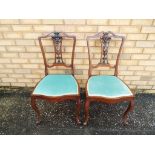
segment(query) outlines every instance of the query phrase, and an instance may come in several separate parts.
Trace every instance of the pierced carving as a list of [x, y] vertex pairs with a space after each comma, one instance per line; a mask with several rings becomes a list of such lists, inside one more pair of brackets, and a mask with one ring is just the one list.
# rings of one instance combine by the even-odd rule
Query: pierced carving
[[63, 63], [62, 54], [62, 37], [59, 32], [54, 32], [54, 35], [52, 37], [55, 51], [55, 63]]
[[109, 33], [107, 32], [103, 33], [103, 36], [100, 38], [101, 42], [101, 56], [100, 63], [105, 64], [109, 64], [108, 61], [108, 52], [109, 44], [111, 40], [111, 37]]

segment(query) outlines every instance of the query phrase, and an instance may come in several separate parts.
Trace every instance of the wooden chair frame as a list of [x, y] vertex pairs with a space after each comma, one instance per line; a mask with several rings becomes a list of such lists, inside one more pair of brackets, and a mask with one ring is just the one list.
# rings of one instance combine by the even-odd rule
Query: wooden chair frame
[[[118, 77], [118, 68], [119, 60], [122, 49], [124, 43], [125, 37], [117, 35], [109, 31], [107, 32], [100, 32], [92, 36], [88, 36], [87, 39], [88, 54], [89, 62], [89, 72], [88, 70], [89, 77], [86, 84], [86, 95], [85, 112], [85, 116], [84, 125], [87, 125], [89, 117], [89, 110], [90, 104], [92, 101], [96, 101], [103, 102], [109, 104], [115, 104], [124, 101], [129, 101], [130, 103], [128, 107], [123, 116], [123, 120], [126, 124], [127, 118], [128, 113], [134, 109], [134, 95], [128, 96], [126, 96], [115, 98], [110, 99], [110, 98], [94, 96], [90, 96], [88, 95], [87, 86], [89, 78], [92, 76], [92, 70], [95, 68], [101, 67], [105, 67], [114, 68], [114, 76]], [[110, 41], [112, 38], [116, 38], [121, 39], [121, 43], [117, 57], [115, 65], [113, 65], [109, 64], [107, 54], [108, 56], [108, 48]], [[90, 54], [90, 49], [89, 40], [100, 40], [101, 42], [101, 55], [100, 62], [96, 65], [92, 65]]]
[[[45, 70], [45, 75], [48, 75], [48, 68], [51, 68], [55, 66], [63, 66], [71, 69], [71, 73], [74, 77], [74, 61], [76, 38], [75, 36], [66, 34], [67, 33], [59, 32], [52, 32], [48, 34], [38, 37], [39, 43], [41, 50], [44, 62]], [[80, 105], [81, 107], [80, 100], [80, 88], [78, 83], [77, 81], [78, 86], [78, 95], [66, 95], [58, 97], [52, 97], [41, 95], [34, 95], [32, 91], [31, 98], [31, 105], [34, 110], [36, 113], [36, 122], [38, 125], [41, 121], [41, 114], [38, 107], [37, 107], [36, 103], [36, 99], [42, 99], [46, 100], [50, 102], [60, 102], [66, 100], [72, 100], [76, 101], [76, 120], [79, 125], [80, 121], [79, 117], [80, 111]], [[72, 53], [71, 64], [69, 65], [65, 64], [62, 57], [62, 40], [64, 39], [72, 39], [73, 41], [73, 46]], [[45, 53], [42, 42], [43, 41], [41, 40], [47, 38], [51, 38], [53, 42], [55, 55], [54, 63], [49, 65], [46, 59]], [[78, 81], [76, 79], [74, 80]], [[38, 81], [37, 85], [39, 83]], [[37, 86], [36, 84], [35, 88]], [[35, 89], [34, 87], [34, 89], [33, 92]]]

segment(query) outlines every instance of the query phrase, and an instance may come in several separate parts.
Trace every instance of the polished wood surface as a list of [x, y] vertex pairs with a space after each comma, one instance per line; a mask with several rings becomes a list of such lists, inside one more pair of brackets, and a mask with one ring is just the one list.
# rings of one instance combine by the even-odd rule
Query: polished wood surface
[[[38, 37], [39, 43], [41, 50], [44, 62], [45, 70], [45, 75], [48, 75], [48, 68], [51, 68], [55, 66], [63, 66], [71, 69], [71, 73], [74, 77], [74, 61], [76, 38], [75, 36], [66, 34], [67, 33], [59, 32], [51, 32], [51, 33]], [[37, 99], [41, 99], [46, 100], [50, 102], [58, 102], [66, 100], [72, 100], [76, 102], [76, 113], [75, 111], [76, 117], [76, 121], [79, 125], [80, 121], [79, 117], [81, 104], [80, 101], [80, 91], [79, 84], [78, 86], [78, 94], [76, 95], [68, 95], [55, 97], [51, 96], [50, 97], [45, 95], [34, 95], [32, 91], [31, 98], [31, 105], [34, 110], [36, 113], [36, 122], [38, 125], [41, 121], [41, 114], [38, 107], [37, 108], [36, 101]], [[62, 42], [65, 38], [74, 40], [73, 41], [73, 44], [71, 60], [71, 64], [69, 65], [65, 64], [63, 60], [62, 53]], [[47, 38], [53, 41], [55, 53], [55, 59], [53, 64], [48, 64], [45, 55], [45, 53], [42, 42], [42, 39], [44, 39]], [[77, 81], [76, 78], [75, 80]], [[78, 82], [76, 83], [78, 84]]]
[[[86, 84], [86, 95], [85, 110], [85, 114], [84, 125], [87, 125], [89, 117], [89, 111], [90, 103], [93, 101], [103, 102], [107, 104], [116, 104], [123, 101], [129, 101], [129, 105], [123, 116], [123, 119], [124, 123], [127, 123], [127, 117], [128, 113], [134, 109], [134, 95], [128, 96], [124, 96], [117, 98], [108, 98], [100, 96], [89, 96], [87, 88], [88, 81], [89, 79], [92, 75], [92, 70], [99, 67], [105, 67], [114, 68], [114, 76], [118, 76], [118, 67], [120, 56], [123, 46], [125, 39], [125, 38], [126, 37], [117, 35], [110, 31], [106, 32], [100, 32], [92, 36], [88, 36], [87, 39], [88, 54], [89, 62], [89, 69], [88, 73], [89, 77]], [[121, 40], [121, 43], [118, 52], [115, 64], [114, 65], [110, 64], [109, 64], [107, 56], [108, 54], [108, 47], [109, 43], [114, 37], [114, 39], [116, 38]], [[90, 53], [90, 47], [91, 49], [89, 42], [91, 40], [100, 40], [101, 42], [101, 57], [99, 62], [97, 65], [93, 65], [91, 60]], [[105, 51], [102, 50], [105, 49]], [[103, 58], [104, 60], [101, 59]], [[106, 59], [105, 57], [106, 55]]]

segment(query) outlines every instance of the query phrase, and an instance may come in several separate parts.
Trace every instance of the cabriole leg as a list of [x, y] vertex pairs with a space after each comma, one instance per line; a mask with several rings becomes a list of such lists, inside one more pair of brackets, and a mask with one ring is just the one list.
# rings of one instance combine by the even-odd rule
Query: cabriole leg
[[131, 100], [128, 107], [123, 116], [123, 121], [126, 125], [127, 124], [127, 120], [128, 114], [129, 112], [133, 111], [134, 107], [134, 100]]
[[40, 124], [41, 120], [40, 112], [36, 104], [36, 100], [32, 95], [31, 100], [31, 106], [36, 113], [36, 123], [37, 125]]

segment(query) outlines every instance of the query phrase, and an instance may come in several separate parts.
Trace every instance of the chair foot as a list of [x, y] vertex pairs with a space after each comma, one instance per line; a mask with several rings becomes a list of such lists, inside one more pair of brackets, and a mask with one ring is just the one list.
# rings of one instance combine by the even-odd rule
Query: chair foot
[[41, 122], [41, 119], [40, 112], [36, 104], [35, 98], [33, 97], [31, 97], [31, 106], [36, 113], [36, 123], [38, 126]]
[[134, 107], [134, 100], [133, 100], [131, 101], [130, 101], [129, 105], [123, 116], [123, 120], [124, 124], [129, 124], [127, 123], [128, 113], [133, 111]]
[[76, 108], [76, 120], [77, 124], [81, 124], [80, 117], [80, 109], [81, 107], [80, 98], [77, 99]]
[[81, 123], [81, 121], [80, 120], [76, 118], [76, 122], [79, 126]]
[[90, 102], [87, 98], [85, 105], [85, 119], [83, 124], [85, 127], [88, 123], [89, 117], [89, 110]]
[[87, 121], [82, 124], [85, 126], [87, 126], [88, 122]]
[[37, 120], [36, 123], [36, 125], [40, 125], [41, 124], [41, 120]]

